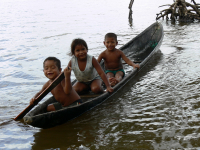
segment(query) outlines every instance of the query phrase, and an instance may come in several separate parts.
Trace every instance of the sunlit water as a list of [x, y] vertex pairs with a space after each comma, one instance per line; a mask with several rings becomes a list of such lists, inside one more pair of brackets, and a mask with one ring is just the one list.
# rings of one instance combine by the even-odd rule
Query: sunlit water
[[200, 98], [199, 89], [200, 79], [200, 23], [175, 24], [167, 23], [162, 20], [158, 20], [163, 24], [164, 30], [164, 39], [160, 50], [134, 79], [112, 98], [77, 118], [62, 125], [48, 129], [41, 129], [26, 125], [22, 122], [13, 120], [20, 112], [28, 106], [29, 101], [47, 80], [43, 74], [43, 69], [42, 64], [44, 59], [49, 56], [56, 56], [62, 61], [62, 68], [65, 68], [71, 58], [68, 54], [70, 50], [70, 44], [73, 39], [79, 37], [85, 39], [89, 47], [89, 54], [98, 57], [99, 53], [105, 49], [103, 42], [104, 35], [108, 32], [115, 32], [118, 36], [119, 43], [118, 48], [127, 42], [141, 32], [150, 25], [155, 22], [156, 13], [167, 7], [157, 8], [161, 5], [173, 3], [173, 0], [160, 1], [136, 0], [133, 5], [133, 22], [132, 27], [129, 23], [128, 18], [129, 9], [128, 11], [129, 0], [91, 0], [79, 1], [59, 0], [55, 1], [51, 0], [0, 0], [0, 96], [0, 149], [64, 149], [159, 149], [200, 149]]

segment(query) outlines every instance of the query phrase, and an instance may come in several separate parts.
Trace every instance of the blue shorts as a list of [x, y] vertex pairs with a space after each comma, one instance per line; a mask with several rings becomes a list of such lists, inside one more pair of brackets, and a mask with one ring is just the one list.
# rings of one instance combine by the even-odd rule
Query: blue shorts
[[123, 76], [125, 75], [125, 71], [122, 69], [118, 69], [120, 70], [107, 70], [106, 69], [105, 74], [109, 73], [109, 72], [114, 74], [115, 77], [115, 74], [119, 71], [123, 72], [124, 75]]

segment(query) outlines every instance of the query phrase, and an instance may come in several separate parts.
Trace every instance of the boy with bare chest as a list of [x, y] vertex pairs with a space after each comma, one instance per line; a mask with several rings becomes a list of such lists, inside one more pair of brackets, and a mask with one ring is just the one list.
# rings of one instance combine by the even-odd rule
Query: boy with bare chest
[[[56, 103], [50, 104], [48, 105], [47, 110], [48, 111], [53, 111], [58, 110], [77, 102], [80, 103], [82, 103], [82, 101], [76, 91], [73, 89], [70, 78], [71, 74], [71, 68], [66, 67], [64, 70], [65, 79], [64, 79], [52, 90], [51, 91], [52, 94], [57, 101]], [[45, 83], [40, 91], [31, 99], [30, 104], [33, 104], [35, 100], [35, 98], [41, 94], [54, 80], [61, 72], [61, 65], [60, 60], [55, 57], [49, 57], [45, 59], [43, 64], [44, 70], [43, 69], [44, 75], [50, 80]]]
[[100, 54], [98, 58], [98, 62], [100, 63], [102, 59], [104, 59], [105, 69], [106, 69], [105, 74], [106, 72], [107, 78], [108, 78], [111, 85], [112, 86], [116, 85], [117, 83], [121, 81], [125, 74], [124, 70], [123, 69], [121, 58], [128, 64], [131, 66], [135, 67], [133, 68], [137, 68], [141, 67], [137, 64], [134, 64], [130, 59], [126, 57], [124, 53], [120, 50], [115, 48], [116, 47], [118, 43], [117, 39], [117, 35], [113, 33], [107, 33], [105, 36], [104, 45], [105, 45], [107, 49]]

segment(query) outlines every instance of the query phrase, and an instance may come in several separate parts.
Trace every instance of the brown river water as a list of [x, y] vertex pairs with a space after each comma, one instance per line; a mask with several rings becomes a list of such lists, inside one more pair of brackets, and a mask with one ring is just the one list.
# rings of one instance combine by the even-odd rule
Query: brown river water
[[[35, 0], [0, 0], [0, 10], [1, 15], [0, 24], [0, 89], [0, 149], [5, 150], [35, 150], [52, 149], [69, 150], [73, 149], [80, 150], [105, 150], [109, 149], [118, 150], [126, 150], [139, 149], [143, 150], [152, 149], [158, 150], [175, 149], [200, 149], [200, 64], [200, 23], [178, 23], [173, 24], [164, 20], [157, 20], [163, 25], [164, 31], [164, 39], [159, 51], [141, 71], [137, 74], [135, 78], [124, 87], [113, 97], [104, 102], [93, 109], [74, 119], [64, 124], [48, 129], [41, 129], [30, 126], [20, 121], [13, 120], [20, 112], [28, 106], [29, 101], [47, 80], [44, 75], [42, 65], [44, 59], [49, 56], [56, 56], [62, 61], [62, 68], [65, 68], [71, 58], [68, 54], [70, 50], [70, 44], [73, 39], [79, 37], [85, 39], [89, 47], [89, 53], [97, 58], [100, 52], [105, 49], [103, 42], [104, 35], [108, 32], [115, 32], [118, 36], [119, 43], [118, 48], [140, 33], [146, 28], [156, 21], [156, 13], [168, 7], [159, 8], [160, 5], [171, 4], [172, 0], [159, 1], [136, 0], [133, 5], [133, 22], [130, 26], [128, 19], [129, 8], [128, 10], [129, 1], [119, 0], [86, 0], [80, 1], [76, 0], [72, 1], [60, 0], [55, 1], [51, 0], [45, 0], [41, 1]], [[71, 78], [74, 79], [73, 73]]]

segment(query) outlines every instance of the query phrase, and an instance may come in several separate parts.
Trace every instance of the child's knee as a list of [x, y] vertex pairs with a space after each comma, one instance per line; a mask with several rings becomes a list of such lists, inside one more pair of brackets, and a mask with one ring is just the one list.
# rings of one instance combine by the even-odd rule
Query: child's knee
[[73, 87], [76, 92], [80, 92], [80, 88], [76, 87]]
[[79, 86], [81, 87], [74, 87], [74, 90], [79, 94], [83, 94], [88, 92], [89, 90], [89, 88], [85, 87], [86, 88]]
[[121, 81], [123, 77], [121, 76], [116, 76], [116, 80]]
[[114, 74], [110, 72], [106, 74], [107, 78], [115, 77], [114, 76]]
[[56, 110], [53, 104], [51, 104], [47, 106], [47, 110], [48, 112], [51, 111], [55, 111]]
[[78, 93], [80, 93], [84, 91], [84, 88], [74, 88], [74, 90]]
[[91, 91], [96, 94], [98, 93], [102, 93], [103, 91], [103, 87], [101, 86], [94, 86], [96, 87], [91, 87]]
[[117, 74], [115, 77], [116, 79], [121, 81], [123, 77], [123, 74]]

